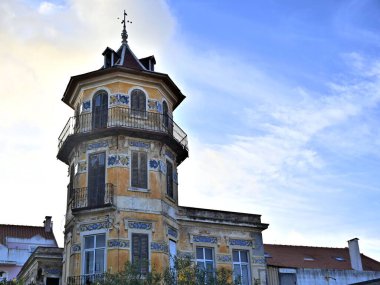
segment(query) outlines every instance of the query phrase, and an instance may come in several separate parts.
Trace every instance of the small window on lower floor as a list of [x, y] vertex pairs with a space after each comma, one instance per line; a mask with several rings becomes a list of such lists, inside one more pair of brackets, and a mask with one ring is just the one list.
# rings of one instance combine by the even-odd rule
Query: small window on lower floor
[[249, 260], [248, 251], [246, 250], [233, 250], [233, 277], [236, 284], [247, 285], [251, 284], [250, 283], [250, 279]]
[[132, 236], [132, 264], [137, 267], [136, 268], [141, 275], [145, 275], [148, 273], [149, 269], [149, 258], [148, 243], [149, 237], [148, 239], [148, 234], [143, 234], [133, 233]]
[[196, 257], [197, 267], [201, 270], [203, 274], [202, 274], [198, 277], [204, 279], [199, 281], [202, 283], [208, 284], [213, 282], [214, 278], [214, 257], [213, 248], [203, 247], [197, 247], [196, 250]]
[[84, 275], [89, 275], [103, 273], [105, 272], [105, 234], [100, 234], [96, 235], [92, 235], [84, 236], [84, 256], [83, 254]]
[[135, 188], [146, 189], [148, 188], [148, 184], [147, 157], [147, 152], [132, 151], [131, 155], [132, 159], [131, 164], [131, 186]]

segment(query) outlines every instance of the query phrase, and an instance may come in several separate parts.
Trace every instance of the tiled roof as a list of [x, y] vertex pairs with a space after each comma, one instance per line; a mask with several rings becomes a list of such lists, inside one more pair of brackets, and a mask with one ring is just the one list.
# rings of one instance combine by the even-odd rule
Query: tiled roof
[[121, 66], [134, 69], [141, 70], [145, 70], [145, 68], [129, 47], [128, 44], [125, 43], [121, 45], [121, 46], [117, 52], [119, 58], [115, 65]]
[[[320, 247], [298, 246], [265, 244], [264, 243], [264, 248], [266, 255], [266, 261], [268, 265], [277, 267], [300, 268], [312, 268], [329, 269], [352, 270], [348, 248], [336, 248]], [[363, 270], [376, 271], [380, 271], [380, 263], [362, 254], [361, 255]]]
[[57, 244], [53, 231], [47, 232], [46, 232], [44, 227], [32, 226], [14, 225], [10, 225], [0, 224], [0, 242], [1, 244], [5, 244], [6, 237], [23, 238], [31, 238], [38, 235], [46, 239], [52, 240]]

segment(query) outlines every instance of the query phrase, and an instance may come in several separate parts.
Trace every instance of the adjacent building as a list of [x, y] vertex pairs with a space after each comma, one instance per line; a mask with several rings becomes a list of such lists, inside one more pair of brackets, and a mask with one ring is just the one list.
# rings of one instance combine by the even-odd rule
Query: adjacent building
[[11, 280], [17, 277], [17, 275], [26, 261], [37, 247], [57, 247], [57, 243], [52, 228], [52, 221], [50, 216], [46, 216], [44, 222], [44, 226], [39, 227], [35, 226], [9, 225], [0, 225], [0, 274], [1, 272], [0, 280], [4, 279]]
[[73, 111], [73, 116], [68, 121], [59, 138], [58, 159], [67, 164], [70, 178], [67, 194], [67, 206], [64, 245], [63, 280], [69, 284], [82, 284], [100, 278], [104, 272], [115, 273], [123, 269], [126, 262], [134, 263], [143, 276], [154, 267], [158, 272], [171, 265], [174, 256], [189, 257], [211, 275], [216, 268], [227, 268], [234, 271], [234, 279], [240, 279], [242, 284], [265, 284], [266, 272], [262, 234], [268, 225], [261, 222], [260, 215], [183, 207], [178, 205], [179, 181], [177, 168], [188, 156], [188, 136], [174, 121], [174, 111], [185, 98], [181, 91], [168, 75], [154, 70], [156, 61], [153, 55], [138, 60], [126, 41], [128, 37], [124, 23], [121, 47], [116, 51], [108, 47], [103, 52], [102, 67], [98, 70], [71, 77], [62, 99]]
[[268, 273], [267, 275], [268, 285], [305, 285], [324, 284], [345, 285], [380, 278], [380, 262], [361, 254], [359, 250], [358, 239], [356, 238], [348, 241], [348, 247], [342, 248], [316, 247], [264, 244]]

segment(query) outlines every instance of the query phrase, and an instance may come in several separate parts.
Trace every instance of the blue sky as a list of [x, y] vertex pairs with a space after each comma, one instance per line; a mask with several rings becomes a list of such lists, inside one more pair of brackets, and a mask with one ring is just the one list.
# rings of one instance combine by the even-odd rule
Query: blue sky
[[[117, 19], [125, 8], [134, 24], [129, 26], [129, 43], [138, 57], [155, 54], [158, 71], [168, 73], [187, 97], [174, 114], [175, 120], [189, 135], [190, 157], [179, 167], [180, 201], [182, 205], [262, 214], [262, 221], [271, 225], [264, 233], [264, 242], [321, 246], [344, 247], [350, 238], [359, 237], [362, 252], [380, 261], [380, 199], [380, 128], [380, 4], [377, 0], [342, 1], [238, 1], [179, 1], [111, 1], [94, 0], [68, 1], [1, 1], [0, 42], [5, 43], [0, 46], [0, 75], [2, 82], [0, 117], [1, 143], [0, 158], [6, 162], [0, 168], [3, 187], [8, 201], [19, 201], [16, 208], [12, 203], [0, 209], [0, 223], [41, 224], [45, 215], [53, 215], [56, 235], [62, 241], [67, 178], [67, 167], [55, 159], [58, 135], [72, 112], [60, 100], [70, 76], [97, 69], [102, 63], [101, 53], [107, 45], [115, 49], [120, 45], [120, 25]], [[30, 215], [20, 209], [33, 209]]]

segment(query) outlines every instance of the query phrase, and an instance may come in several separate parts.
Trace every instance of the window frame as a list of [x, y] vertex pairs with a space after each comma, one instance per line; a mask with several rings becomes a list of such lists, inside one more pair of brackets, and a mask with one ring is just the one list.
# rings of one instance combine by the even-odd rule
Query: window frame
[[[148, 100], [147, 92], [141, 88], [140, 88], [135, 87], [130, 90], [129, 94], [130, 98], [130, 116], [134, 117], [143, 118], [147, 118], [147, 114], [148, 110], [147, 106]], [[138, 108], [134, 108], [133, 104], [135, 101], [135, 97], [138, 96], [137, 100]], [[143, 95], [144, 97], [144, 105], [143, 103], [141, 107], [140, 105], [140, 97], [141, 99]], [[139, 94], [134, 94], [134, 92], [139, 92]]]
[[[199, 266], [198, 264], [199, 262], [203, 263], [203, 267], [202, 269], [206, 275], [205, 278], [206, 283], [208, 283], [206, 279], [207, 277], [207, 280], [211, 274], [211, 276], [214, 281], [215, 277], [216, 267], [215, 252], [215, 248], [211, 246], [197, 245], [195, 249], [196, 249], [195, 254], [195, 261], [197, 268]], [[212, 259], [207, 259], [206, 256], [206, 249], [211, 249]], [[198, 249], [202, 249], [203, 254], [203, 258], [202, 259], [198, 258], [198, 257], [197, 253]], [[212, 272], [208, 271], [207, 268], [207, 262], [211, 262], [210, 261], [212, 262]]]
[[[239, 284], [244, 285], [251, 285], [251, 268], [250, 255], [250, 251], [247, 249], [234, 248], [233, 250], [232, 248], [232, 264], [233, 266], [232, 270], [233, 276], [233, 281], [237, 280], [237, 278], [238, 276], [235, 276], [235, 266], [239, 266], [240, 275], [239, 276], [240, 277]], [[244, 284], [242, 283], [243, 277], [242, 265], [243, 266], [247, 266], [247, 278], [248, 284]], [[243, 252], [245, 252], [247, 256], [247, 261], [242, 261], [241, 254]], [[240, 260], [236, 261], [234, 259], [234, 252], [238, 252], [238, 259]]]
[[[173, 200], [175, 200], [174, 182], [174, 163], [170, 160], [166, 158], [166, 196]], [[170, 195], [169, 190], [169, 185], [171, 185], [171, 194], [173, 195]], [[168, 165], [170, 164], [171, 166], [171, 171], [169, 174], [169, 169]], [[169, 183], [168, 179], [171, 179], [171, 183]]]
[[[146, 250], [147, 250], [146, 254], [147, 258], [146, 273], [142, 273], [141, 271], [142, 267], [144, 260], [140, 260], [139, 264], [137, 269], [140, 274], [140, 275], [145, 276], [150, 272], [150, 238], [151, 240], [150, 234], [146, 232], [135, 231], [130, 234], [131, 246], [130, 252], [131, 258], [130, 257], [131, 263], [132, 264], [134, 264], [134, 257], [135, 259], [134, 250], [134, 236], [142, 236], [146, 237], [147, 241]], [[141, 238], [139, 241], [141, 247]], [[140, 258], [142, 254], [140, 251]]]
[[[82, 251], [81, 262], [82, 266], [81, 271], [82, 271], [82, 275], [87, 276], [95, 275], [98, 274], [102, 274], [106, 272], [107, 264], [107, 236], [105, 232], [101, 231], [95, 231], [93, 232], [87, 232], [82, 235], [81, 236]], [[101, 272], [97, 272], [95, 271], [96, 263], [95, 264], [96, 256], [96, 250], [101, 250], [101, 248], [104, 252], [103, 253], [103, 271]], [[92, 273], [86, 273], [86, 252], [93, 252], [93, 264]], [[85, 246], [85, 240], [87, 237], [91, 237], [92, 235], [94, 238], [94, 246], [91, 248], [86, 249]], [[96, 244], [97, 236], [102, 236], [100, 235], [104, 236], [104, 246], [100, 247], [97, 247]]]

